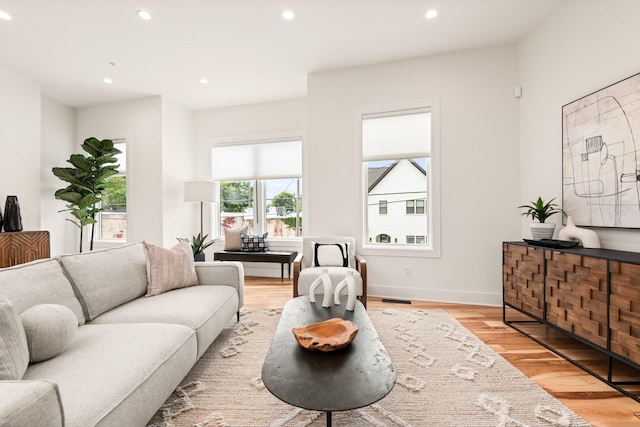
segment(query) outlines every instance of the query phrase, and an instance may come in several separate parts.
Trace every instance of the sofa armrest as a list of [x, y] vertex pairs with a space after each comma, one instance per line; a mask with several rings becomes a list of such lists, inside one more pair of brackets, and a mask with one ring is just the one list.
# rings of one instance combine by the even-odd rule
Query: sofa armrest
[[244, 302], [244, 271], [242, 263], [230, 261], [214, 261], [212, 262], [199, 262], [195, 263], [198, 280], [200, 285], [216, 285], [231, 286], [237, 289], [239, 301], [239, 308], [243, 306]]
[[57, 384], [48, 381], [36, 380], [34, 381], [0, 381], [0, 426], [5, 427], [41, 427], [64, 426], [64, 413]]

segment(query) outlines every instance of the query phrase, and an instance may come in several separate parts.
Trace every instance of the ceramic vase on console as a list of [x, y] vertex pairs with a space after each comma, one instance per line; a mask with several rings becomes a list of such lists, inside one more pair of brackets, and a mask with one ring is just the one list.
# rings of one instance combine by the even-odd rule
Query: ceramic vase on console
[[572, 216], [567, 216], [567, 225], [559, 233], [559, 240], [577, 241], [581, 241], [580, 242], [584, 248], [601, 248], [598, 235], [592, 230], [576, 227]]
[[5, 206], [4, 230], [7, 232], [22, 231], [22, 226], [20, 208], [18, 201], [17, 196], [7, 196]]

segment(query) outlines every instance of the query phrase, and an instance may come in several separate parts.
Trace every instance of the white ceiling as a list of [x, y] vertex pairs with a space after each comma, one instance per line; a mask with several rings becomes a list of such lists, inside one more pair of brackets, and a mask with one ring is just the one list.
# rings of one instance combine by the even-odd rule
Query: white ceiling
[[[67, 105], [80, 107], [161, 94], [193, 110], [301, 97], [306, 96], [306, 78], [309, 73], [376, 63], [486, 46], [514, 43], [562, 5], [565, 0], [0, 0], [0, 9], [12, 15], [12, 21], [0, 21], [0, 64], [41, 83], [43, 94]], [[152, 21], [143, 21], [135, 15], [138, 9], [147, 9], [153, 16]], [[284, 21], [280, 15], [287, 8], [297, 15], [293, 21]], [[440, 12], [435, 20], [424, 19], [425, 12], [432, 8]], [[110, 77], [114, 83], [108, 86], [102, 82], [105, 77]], [[198, 83], [201, 76], [209, 80], [208, 86]]]

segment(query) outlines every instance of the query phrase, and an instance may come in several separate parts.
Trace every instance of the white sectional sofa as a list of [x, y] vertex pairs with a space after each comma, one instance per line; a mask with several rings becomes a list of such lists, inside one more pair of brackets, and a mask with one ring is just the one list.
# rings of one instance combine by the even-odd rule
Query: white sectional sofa
[[[61, 426], [76, 427], [99, 426], [144, 426], [166, 400], [230, 320], [238, 315], [243, 303], [244, 274], [240, 262], [213, 262], [195, 263], [198, 285], [171, 290], [152, 296], [146, 296], [148, 283], [147, 270], [148, 254], [142, 242], [112, 249], [58, 257], [0, 270], [0, 311], [5, 310], [5, 317], [0, 316], [0, 337], [11, 325], [11, 310], [15, 310], [14, 318], [22, 319], [35, 308], [53, 304], [70, 316], [74, 335], [61, 353], [47, 360], [29, 363], [22, 377], [0, 380], [0, 426]], [[0, 378], [3, 359], [20, 356], [11, 347], [11, 338], [0, 339]], [[49, 333], [59, 333], [56, 319], [42, 323]], [[29, 342], [29, 354], [33, 357], [32, 346], [39, 344]]]

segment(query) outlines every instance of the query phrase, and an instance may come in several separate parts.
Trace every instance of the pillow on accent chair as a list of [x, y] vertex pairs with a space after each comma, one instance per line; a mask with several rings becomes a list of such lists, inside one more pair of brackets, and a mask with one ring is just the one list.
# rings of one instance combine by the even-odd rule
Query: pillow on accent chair
[[349, 258], [349, 243], [333, 243], [327, 244], [317, 243], [313, 242], [313, 267], [327, 267], [331, 266], [342, 267], [350, 267]]
[[249, 235], [241, 234], [242, 242], [241, 250], [245, 252], [265, 252], [269, 250], [267, 237], [269, 233], [265, 233], [261, 235]]
[[248, 226], [245, 225], [241, 227], [235, 228], [224, 228], [224, 234], [225, 238], [224, 242], [224, 251], [240, 251], [242, 247], [242, 240], [241, 235], [246, 234], [248, 230]]
[[78, 329], [77, 318], [73, 312], [68, 308], [64, 306], [56, 304], [41, 304], [32, 307], [24, 312], [20, 315], [24, 328], [27, 340], [30, 362], [39, 362], [50, 359], [59, 355], [68, 347], [75, 337]]
[[[24, 328], [20, 316], [17, 312], [12, 304], [7, 298], [0, 296], [0, 380], [18, 380], [22, 379], [29, 363], [29, 355], [27, 341]], [[77, 325], [78, 320], [74, 314], [74, 321]]]
[[148, 283], [146, 296], [148, 297], [160, 294], [169, 290], [198, 285], [198, 281], [195, 269], [195, 265], [191, 246], [189, 242], [183, 240], [172, 248], [168, 249], [145, 242], [144, 245], [147, 257], [147, 275]]

